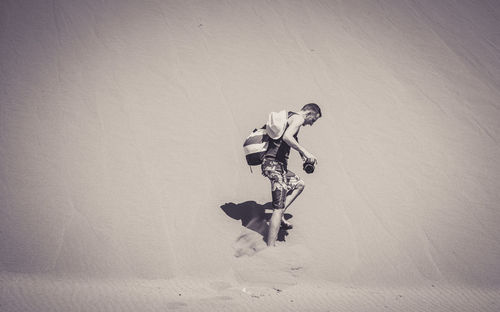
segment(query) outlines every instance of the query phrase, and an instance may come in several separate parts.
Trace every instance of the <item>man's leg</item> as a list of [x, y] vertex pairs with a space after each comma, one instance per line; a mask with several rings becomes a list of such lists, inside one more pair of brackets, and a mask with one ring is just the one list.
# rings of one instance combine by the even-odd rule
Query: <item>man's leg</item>
[[271, 217], [267, 239], [267, 245], [270, 246], [275, 246], [275, 245], [280, 227], [281, 220], [284, 210], [285, 209], [274, 209]]
[[285, 211], [296, 198], [301, 194], [305, 187], [305, 184], [300, 180], [296, 187], [291, 193], [287, 194], [286, 200], [285, 203]]
[[297, 197], [301, 194], [305, 187], [305, 185], [304, 181], [299, 178], [296, 174], [290, 171], [288, 171], [287, 176], [287, 184], [290, 189], [286, 196], [285, 207], [283, 211], [281, 224], [285, 226], [285, 227], [292, 228], [292, 225], [286, 221], [284, 217], [284, 213], [286, 210]]
[[275, 246], [275, 244], [281, 224], [283, 224], [290, 229], [293, 226], [284, 219], [284, 213], [288, 207], [300, 194], [303, 190], [305, 185], [301, 179], [294, 187], [291, 193], [285, 195], [286, 197], [285, 204], [283, 209], [274, 209], [271, 217], [268, 236], [267, 243], [268, 246]]
[[274, 209], [270, 221], [267, 239], [267, 246], [275, 246], [284, 212], [286, 194], [287, 192], [287, 188], [286, 184], [283, 179], [275, 177], [276, 178], [271, 180], [273, 189], [272, 195], [273, 197], [273, 207]]
[[262, 166], [262, 173], [269, 179], [271, 183], [273, 211], [270, 222], [266, 241], [268, 246], [274, 246], [276, 242], [285, 205], [286, 196], [288, 189], [286, 177], [279, 163], [271, 161], [265, 161]]

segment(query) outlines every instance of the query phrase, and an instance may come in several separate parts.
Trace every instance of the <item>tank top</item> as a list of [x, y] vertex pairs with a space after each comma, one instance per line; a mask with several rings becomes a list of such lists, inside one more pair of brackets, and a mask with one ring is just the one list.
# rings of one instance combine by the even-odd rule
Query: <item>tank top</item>
[[[282, 163], [286, 166], [288, 161], [290, 151], [290, 147], [287, 143], [283, 141], [282, 137], [276, 140], [270, 139], [269, 142], [269, 146], [266, 152], [263, 157], [266, 158], [273, 159]], [[293, 136], [298, 142], [298, 130]], [[288, 118], [297, 113], [293, 112], [288, 112]], [[289, 126], [288, 122], [286, 128]]]

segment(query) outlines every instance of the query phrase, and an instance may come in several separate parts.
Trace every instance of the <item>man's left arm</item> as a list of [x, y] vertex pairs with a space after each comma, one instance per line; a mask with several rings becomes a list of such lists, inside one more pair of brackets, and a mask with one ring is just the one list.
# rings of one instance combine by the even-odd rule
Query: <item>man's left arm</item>
[[307, 159], [311, 158], [315, 161], [317, 159], [302, 146], [298, 143], [294, 136], [299, 130], [303, 123], [304, 119], [300, 116], [295, 115], [290, 118], [289, 126], [283, 136], [283, 141], [289, 145], [292, 148], [296, 150]]
[[307, 157], [300, 151], [297, 152], [299, 153], [301, 158], [302, 158], [303, 161], [306, 161]]
[[[298, 152], [300, 156], [303, 161], [306, 161], [307, 158], [302, 151], [299, 150]], [[297, 143], [299, 143], [299, 139], [298, 138], [296, 139]]]

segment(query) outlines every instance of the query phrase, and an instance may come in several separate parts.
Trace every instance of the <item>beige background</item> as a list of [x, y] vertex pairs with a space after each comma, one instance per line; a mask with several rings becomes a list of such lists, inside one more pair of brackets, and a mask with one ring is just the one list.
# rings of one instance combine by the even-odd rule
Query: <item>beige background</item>
[[[1, 1], [0, 15], [0, 271], [67, 277], [126, 278], [160, 279], [186, 277], [234, 276], [239, 282], [283, 279], [272, 275], [280, 261], [299, 261], [303, 275], [293, 277], [363, 285], [410, 285], [440, 281], [459, 285], [498, 286], [500, 282], [500, 160], [500, 6], [494, 1], [57, 1]], [[314, 175], [305, 175], [296, 153], [292, 152], [291, 168], [305, 179], [307, 189], [290, 209], [295, 227], [273, 254], [235, 257], [235, 241], [245, 228], [220, 208], [227, 203], [240, 204], [251, 200], [262, 206], [271, 200], [269, 183], [257, 169], [251, 174], [243, 158], [242, 143], [249, 131], [265, 122], [269, 111], [296, 110], [310, 101], [320, 104], [324, 116], [314, 126], [301, 129], [300, 142], [320, 160]]]

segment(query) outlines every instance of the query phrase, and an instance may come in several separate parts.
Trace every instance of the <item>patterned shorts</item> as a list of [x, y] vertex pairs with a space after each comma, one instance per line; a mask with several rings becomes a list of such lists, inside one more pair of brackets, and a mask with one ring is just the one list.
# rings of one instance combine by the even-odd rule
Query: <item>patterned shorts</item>
[[304, 182], [294, 173], [286, 168], [284, 164], [275, 160], [265, 158], [261, 166], [262, 174], [266, 177], [271, 181], [272, 199], [273, 209], [283, 209], [285, 206], [285, 202], [286, 196], [293, 192], [296, 189], [304, 186]]

